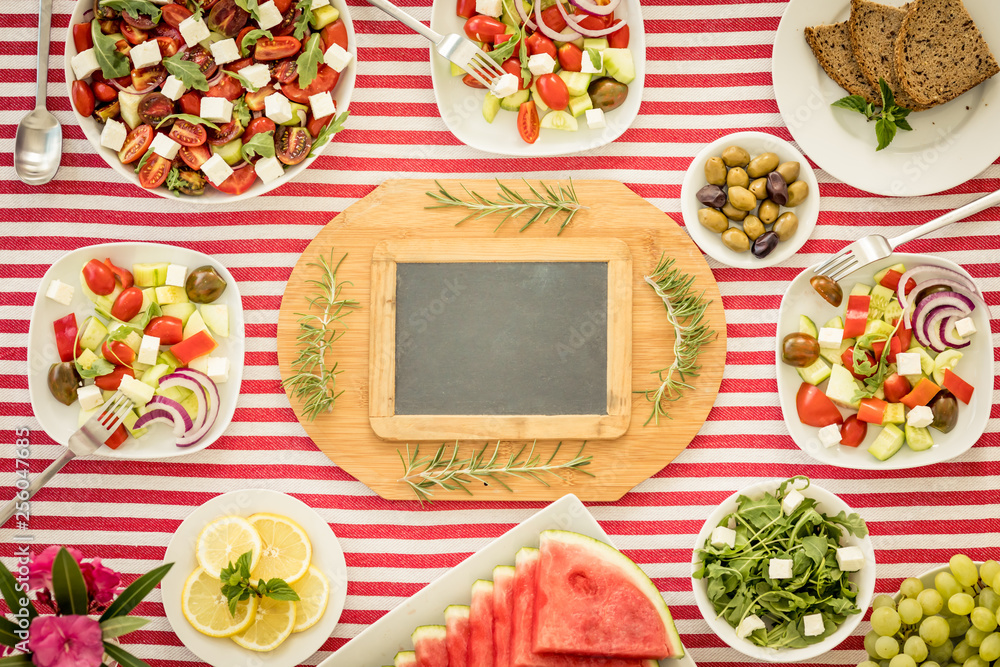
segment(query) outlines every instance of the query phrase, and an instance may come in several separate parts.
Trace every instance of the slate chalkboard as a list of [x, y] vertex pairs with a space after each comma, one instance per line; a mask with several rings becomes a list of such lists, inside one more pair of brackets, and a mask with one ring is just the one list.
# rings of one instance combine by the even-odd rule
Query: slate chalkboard
[[462, 262], [458, 263], [400, 263], [396, 265], [395, 414], [404, 415], [607, 415], [608, 317], [608, 262]]

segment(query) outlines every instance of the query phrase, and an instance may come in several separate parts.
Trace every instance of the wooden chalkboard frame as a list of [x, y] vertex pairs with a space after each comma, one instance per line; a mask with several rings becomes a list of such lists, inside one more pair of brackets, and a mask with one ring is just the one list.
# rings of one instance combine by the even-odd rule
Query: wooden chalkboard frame
[[[455, 238], [430, 241], [414, 239], [384, 240], [376, 245], [372, 259], [369, 400], [369, 421], [378, 437], [391, 441], [432, 440], [499, 440], [568, 439], [602, 440], [619, 438], [628, 430], [632, 409], [632, 255], [627, 243], [615, 238], [507, 239], [482, 239]], [[460, 262], [608, 262], [607, 371], [607, 415], [397, 415], [394, 411], [396, 330], [396, 264], [401, 263], [455, 263]]]

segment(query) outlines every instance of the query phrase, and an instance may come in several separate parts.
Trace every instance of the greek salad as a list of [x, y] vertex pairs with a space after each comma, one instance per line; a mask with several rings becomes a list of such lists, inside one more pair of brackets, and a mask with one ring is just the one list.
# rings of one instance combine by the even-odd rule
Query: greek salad
[[200, 196], [207, 184], [226, 194], [238, 195], [247, 191], [258, 179], [267, 184], [283, 176], [285, 168], [311, 157], [341, 129], [347, 113], [338, 114], [334, 94], [340, 75], [351, 61], [347, 30], [338, 10], [326, 0], [184, 0], [157, 5], [149, 0], [93, 0], [92, 19], [71, 27], [76, 54], [70, 59], [75, 80], [71, 87], [71, 100], [77, 112], [102, 124], [101, 146], [116, 152], [121, 164], [134, 165], [141, 186], [148, 189], [164, 187], [178, 195]]
[[[93, 312], [79, 320], [73, 311], [51, 323], [59, 360], [50, 367], [47, 380], [51, 395], [66, 406], [78, 405], [80, 427], [104, 406], [105, 402], [118, 390], [135, 404], [115, 433], [104, 444], [115, 450], [130, 437], [142, 439], [150, 425], [163, 422], [171, 426], [179, 448], [195, 444], [207, 434], [219, 415], [220, 399], [218, 384], [227, 382], [231, 363], [227, 357], [211, 354], [218, 347], [217, 338], [230, 336], [228, 305], [218, 302], [228, 283], [210, 265], [192, 269], [168, 262], [134, 264], [130, 270], [115, 265], [109, 257], [103, 261], [95, 258], [86, 262], [80, 272], [79, 288], [92, 304]], [[73, 302], [74, 286], [54, 279], [46, 288], [46, 297], [66, 307]]]
[[[507, 72], [493, 82], [484, 99], [482, 113], [487, 123], [492, 123], [501, 110], [518, 113], [517, 126], [521, 139], [528, 143], [537, 142], [541, 129], [575, 131], [579, 129], [579, 117], [584, 116], [589, 128], [606, 128], [605, 114], [621, 106], [628, 95], [628, 84], [635, 79], [635, 66], [629, 46], [629, 27], [623, 19], [614, 17], [621, 0], [606, 2], [581, 0], [457, 0], [456, 15], [465, 19], [464, 32]], [[452, 63], [452, 75], [463, 77], [463, 82], [471, 88], [486, 89], [475, 77]]]
[[[800, 423], [818, 428], [818, 440], [825, 446], [858, 447], [865, 439], [870, 425], [881, 429], [867, 451], [882, 462], [890, 458], [906, 444], [912, 451], [926, 451], [935, 445], [932, 429], [946, 434], [954, 429], [959, 421], [960, 406], [970, 404], [975, 388], [963, 378], [960, 362], [977, 329], [971, 315], [984, 298], [975, 284], [963, 275], [943, 267], [926, 265], [910, 268], [898, 263], [873, 275], [873, 284], [857, 283], [850, 292], [843, 314], [819, 326], [807, 314], [800, 314], [798, 330], [784, 336], [781, 348], [782, 362], [795, 367], [802, 380], [795, 399]], [[812, 278], [812, 284], [825, 299], [838, 306], [844, 301], [842, 292], [826, 278]]]

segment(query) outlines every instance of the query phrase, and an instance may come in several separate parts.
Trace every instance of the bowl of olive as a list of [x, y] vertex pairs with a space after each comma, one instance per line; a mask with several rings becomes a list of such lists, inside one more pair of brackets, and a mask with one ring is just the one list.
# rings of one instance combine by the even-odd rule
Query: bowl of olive
[[818, 185], [813, 170], [802, 154], [786, 141], [766, 133], [747, 131], [725, 136], [708, 145], [695, 157], [684, 178], [681, 193], [681, 208], [685, 224], [692, 238], [705, 253], [724, 264], [740, 268], [763, 268], [783, 262], [799, 250], [812, 233], [819, 214]]

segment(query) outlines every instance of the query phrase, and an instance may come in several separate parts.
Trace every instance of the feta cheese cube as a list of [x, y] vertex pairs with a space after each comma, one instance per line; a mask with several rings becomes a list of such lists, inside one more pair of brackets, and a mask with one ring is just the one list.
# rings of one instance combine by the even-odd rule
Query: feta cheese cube
[[971, 317], [966, 317], [956, 322], [955, 325], [956, 332], [960, 338], [967, 338], [977, 332], [974, 322]]
[[174, 286], [181, 287], [185, 286], [186, 275], [188, 270], [186, 266], [173, 264], [169, 264], [167, 269], [165, 285], [170, 286]]
[[160, 339], [158, 336], [143, 335], [137, 357], [139, 363], [151, 365], [155, 365], [159, 353]]
[[154, 154], [159, 155], [169, 160], [173, 160], [179, 150], [180, 145], [166, 134], [161, 133], [157, 133], [151, 145]]
[[342, 72], [350, 62], [354, 55], [347, 51], [338, 44], [334, 43], [328, 48], [324, 54], [324, 63], [338, 72]]
[[208, 357], [207, 374], [211, 380], [218, 384], [227, 382], [230, 366], [230, 360], [226, 357]]
[[100, 66], [96, 59], [95, 49], [91, 48], [78, 53], [71, 59], [71, 65], [74, 73], [78, 79], [85, 79], [91, 76], [95, 72], [99, 70]]
[[77, 394], [81, 409], [89, 411], [94, 410], [105, 402], [103, 396], [101, 389], [95, 385], [89, 385], [78, 389]]
[[917, 406], [909, 411], [907, 418], [907, 425], [917, 428], [921, 428], [929, 426], [933, 421], [933, 413], [931, 408], [927, 406]]
[[805, 636], [817, 636], [822, 635], [825, 630], [825, 626], [821, 612], [814, 614], [808, 615], [803, 618], [803, 632]]
[[168, 76], [163, 85], [161, 91], [165, 96], [174, 101], [177, 101], [187, 90], [187, 86], [173, 75]]
[[158, 41], [152, 40], [148, 40], [132, 47], [129, 53], [134, 68], [139, 69], [152, 66], [160, 63], [162, 58]]
[[824, 447], [828, 448], [841, 443], [841, 435], [839, 426], [836, 424], [831, 424], [824, 427], [819, 430], [819, 438]]
[[195, 19], [194, 15], [182, 20], [178, 28], [188, 47], [192, 47], [210, 36], [210, 30], [204, 21]]
[[254, 168], [256, 173], [266, 185], [270, 183], [284, 175], [284, 170], [280, 161], [275, 157], [262, 158], [256, 162]]
[[46, 297], [55, 301], [63, 305], [70, 305], [74, 292], [73, 286], [64, 283], [58, 280], [54, 280], [50, 283], [46, 293]]
[[821, 348], [835, 349], [839, 349], [843, 340], [843, 336], [844, 330], [836, 328], [822, 327], [819, 332], [818, 340]]
[[495, 97], [502, 98], [517, 92], [518, 88], [519, 78], [511, 73], [505, 73], [494, 81], [490, 89]]
[[320, 7], [329, 5], [329, 0], [312, 0], [311, 5], [311, 9], [315, 10]]
[[845, 572], [853, 572], [858, 571], [863, 568], [865, 561], [864, 554], [860, 548], [856, 546], [837, 548], [836, 557], [839, 569]]
[[202, 97], [200, 105], [200, 115], [203, 119], [219, 123], [228, 123], [232, 118], [233, 103], [226, 99], [221, 97]]
[[606, 121], [603, 109], [587, 109], [585, 114], [588, 125], [591, 129], [606, 128]]
[[726, 546], [733, 549], [735, 546], [736, 532], [724, 526], [718, 526], [713, 529], [710, 540], [712, 545], [719, 548]]
[[233, 170], [219, 154], [215, 154], [202, 165], [202, 170], [208, 179], [215, 185], [220, 185], [233, 174]]
[[903, 352], [897, 354], [896, 361], [898, 374], [906, 376], [909, 375], [918, 375], [922, 374], [921, 361], [920, 353]]
[[265, 115], [277, 124], [281, 124], [290, 121], [293, 117], [290, 101], [285, 96], [280, 93], [275, 93], [265, 98]]
[[212, 43], [210, 48], [214, 59], [219, 66], [223, 65], [240, 59], [240, 52], [234, 38], [231, 38]]
[[282, 23], [283, 17], [273, 0], [268, 2], [258, 5], [259, 25], [260, 29], [267, 30]]
[[533, 76], [540, 76], [554, 71], [556, 61], [549, 53], [540, 53], [539, 54], [531, 55], [528, 60], [528, 66]]
[[271, 80], [271, 75], [268, 66], [263, 63], [256, 63], [239, 70], [239, 74], [245, 78], [254, 88], [259, 89], [269, 84]]
[[[787, 515], [791, 515], [799, 506], [803, 502], [805, 498], [798, 490], [792, 489], [783, 499], [781, 504], [783, 512]], [[839, 431], [838, 433], [838, 441], [839, 439]]]
[[336, 106], [334, 101], [330, 92], [324, 92], [309, 96], [309, 102], [314, 118], [324, 118], [336, 113]]
[[742, 620], [736, 630], [737, 636], [742, 639], [744, 639], [755, 630], [760, 629], [764, 629], [766, 626], [762, 620], [756, 615], [750, 615]]
[[123, 146], [128, 134], [128, 130], [125, 124], [114, 119], [108, 119], [101, 133], [101, 146], [110, 148], [115, 151], [120, 151]]
[[502, 15], [502, 0], [476, 0], [476, 12], [479, 14], [483, 14], [498, 18]]
[[581, 64], [581, 72], [595, 74], [600, 72], [603, 68], [603, 61], [604, 55], [602, 51], [595, 51], [598, 55], [598, 64], [595, 66], [589, 50], [583, 52]]
[[153, 387], [127, 375], [124, 375], [118, 389], [138, 407], [145, 406], [152, 398], [154, 391]]
[[769, 563], [769, 570], [768, 577], [773, 580], [784, 579], [790, 579], [793, 575], [793, 559], [770, 558]]

